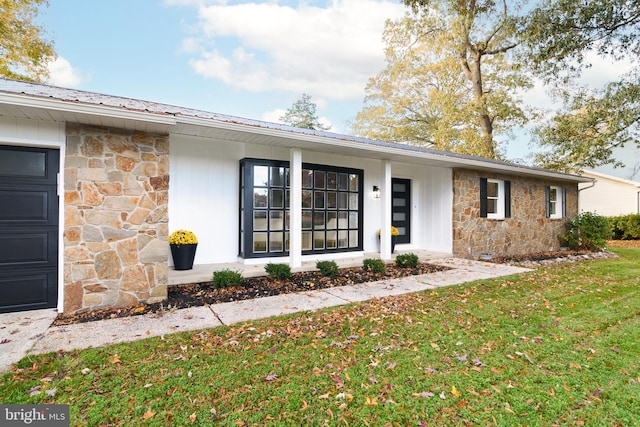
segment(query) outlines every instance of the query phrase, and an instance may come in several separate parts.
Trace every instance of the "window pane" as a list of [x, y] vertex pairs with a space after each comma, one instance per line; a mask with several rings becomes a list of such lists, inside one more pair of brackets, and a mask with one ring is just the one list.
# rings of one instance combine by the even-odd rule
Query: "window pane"
[[355, 192], [356, 192], [359, 190], [359, 186], [358, 184], [359, 180], [358, 179], [358, 175], [354, 174], [350, 174], [349, 179], [350, 183], [349, 187], [350, 191]]
[[336, 209], [337, 207], [337, 193], [335, 192], [328, 192], [327, 195], [327, 209]]
[[255, 189], [254, 192], [254, 207], [257, 208], [266, 208], [267, 206], [267, 191], [269, 191], [265, 188], [263, 189]]
[[556, 213], [556, 202], [551, 202], [549, 207], [550, 215], [555, 215]]
[[313, 184], [313, 170], [303, 169], [302, 174], [302, 187], [305, 188], [312, 188]]
[[283, 250], [283, 233], [279, 232], [275, 233], [269, 233], [269, 248], [270, 252], [282, 252]]
[[555, 188], [551, 188], [549, 192], [550, 201], [553, 202], [555, 202], [557, 199], [557, 189]]
[[269, 228], [271, 230], [283, 230], [284, 226], [284, 212], [282, 211], [270, 211]]
[[256, 230], [267, 230], [267, 211], [254, 211], [253, 216], [254, 214], [253, 229]]
[[332, 190], [336, 190], [337, 188], [338, 178], [338, 174], [335, 172], [327, 172], [327, 189]]
[[338, 194], [338, 209], [347, 209], [348, 207], [348, 193], [345, 193], [341, 192], [339, 193]]
[[288, 230], [290, 229], [290, 211], [286, 211], [285, 214], [285, 229]]
[[315, 191], [314, 194], [314, 208], [319, 209], [324, 209], [325, 207], [325, 201], [324, 196], [325, 198], [325, 192], [321, 191]]
[[498, 183], [494, 182], [488, 182], [487, 185], [487, 196], [490, 197], [498, 197], [498, 187], [499, 187]]
[[493, 214], [497, 213], [498, 211], [497, 207], [498, 203], [497, 204], [497, 199], [488, 199], [487, 202], [487, 212]]
[[268, 179], [269, 167], [267, 166], [256, 166], [258, 165], [254, 166], [254, 186], [267, 186], [268, 184]]
[[348, 227], [348, 212], [338, 212], [338, 228], [343, 229], [347, 229]]
[[318, 231], [314, 232], [314, 240], [313, 245], [314, 243], [314, 249], [316, 250], [325, 248], [325, 235], [324, 231]]
[[358, 246], [358, 231], [356, 230], [350, 230], [349, 233], [349, 247], [353, 248]]
[[358, 208], [358, 194], [356, 193], [349, 193], [349, 209], [352, 210], [357, 210]]
[[314, 211], [314, 229], [324, 229], [325, 227], [325, 212], [321, 211], [320, 212], [316, 211], [315, 213]]
[[323, 171], [314, 171], [314, 178], [315, 188], [318, 189], [324, 189], [325, 187], [325, 172]]
[[308, 190], [303, 190], [302, 193], [302, 208], [312, 209], [312, 191]]
[[0, 157], [0, 175], [17, 176], [21, 176], [44, 177], [46, 174], [46, 154], [42, 152], [36, 152], [6, 149], [8, 150], [2, 150]]
[[290, 233], [286, 232], [285, 233], [285, 251], [289, 251], [290, 249]]
[[398, 231], [399, 231], [399, 235], [403, 236], [406, 235], [406, 228], [404, 227], [397, 227]]
[[329, 211], [326, 215], [327, 215], [326, 220], [326, 228], [333, 229], [337, 228], [337, 212], [333, 212]]
[[348, 246], [348, 231], [338, 231], [338, 247], [341, 248], [347, 248]]
[[354, 228], [358, 228], [358, 212], [349, 212], [349, 228], [352, 229]]
[[271, 186], [282, 187], [285, 185], [285, 168], [283, 167], [272, 167], [271, 170]]
[[337, 247], [337, 232], [335, 231], [327, 231], [326, 236], [326, 249], [336, 249]]
[[283, 191], [282, 189], [271, 189], [270, 192], [271, 196], [270, 201], [270, 207], [273, 208], [283, 208], [284, 206]]
[[404, 198], [393, 198], [393, 206], [395, 206], [402, 207], [406, 205], [406, 199]]
[[406, 214], [402, 212], [394, 212], [393, 215], [393, 221], [405, 221], [406, 219]]
[[312, 248], [312, 232], [308, 231], [301, 233], [302, 241], [302, 250], [311, 250]]
[[392, 189], [393, 187], [393, 191], [398, 192], [406, 192], [406, 184], [400, 183], [394, 183]]
[[302, 229], [311, 229], [312, 227], [312, 211], [303, 211], [302, 214]]
[[259, 252], [266, 252], [267, 250], [267, 233], [262, 232], [260, 233], [253, 233], [253, 251], [254, 253]]
[[346, 191], [348, 190], [349, 182], [348, 184], [349, 177], [348, 179], [348, 174], [344, 173], [340, 173], [339, 176], [338, 185], [338, 189], [341, 190]]
[[285, 206], [286, 208], [290, 208], [290, 190], [286, 189], [288, 190], [285, 190]]

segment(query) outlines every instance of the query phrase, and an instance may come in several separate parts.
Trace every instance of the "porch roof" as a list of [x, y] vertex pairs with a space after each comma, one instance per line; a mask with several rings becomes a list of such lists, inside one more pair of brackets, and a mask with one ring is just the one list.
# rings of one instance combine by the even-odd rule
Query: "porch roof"
[[300, 128], [225, 115], [165, 104], [19, 81], [0, 79], [0, 116], [58, 122], [65, 122], [119, 128], [136, 131], [164, 134], [196, 136], [228, 141], [251, 143], [369, 158], [440, 167], [471, 169], [513, 175], [534, 176], [569, 182], [590, 182], [590, 178], [511, 163], [403, 144], [391, 143], [346, 135]]

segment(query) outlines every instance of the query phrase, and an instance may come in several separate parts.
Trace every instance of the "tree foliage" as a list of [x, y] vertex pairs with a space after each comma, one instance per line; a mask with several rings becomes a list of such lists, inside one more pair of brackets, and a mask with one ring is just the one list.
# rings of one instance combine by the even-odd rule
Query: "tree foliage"
[[404, 1], [415, 12], [396, 22], [388, 22], [383, 37], [386, 48], [387, 67], [368, 82], [364, 109], [357, 116], [353, 131], [364, 136], [398, 142], [405, 142], [491, 158], [500, 157], [494, 134], [524, 121], [525, 115], [516, 95], [518, 88], [528, 87], [528, 80], [509, 57], [509, 52], [516, 47], [516, 17], [509, 12], [506, 3], [499, 5], [490, 0], [462, 2], [451, 0]]
[[8, 78], [32, 81], [44, 81], [48, 75], [47, 63], [55, 57], [52, 43], [44, 39], [44, 30], [33, 22], [38, 12], [38, 7], [47, 4], [46, 0], [0, 0], [0, 75]]
[[[583, 168], [591, 168], [610, 163], [622, 165], [613, 155], [613, 148], [623, 146], [628, 143], [640, 144], [640, 48], [640, 4], [635, 0], [590, 0], [582, 2], [571, 0], [545, 0], [527, 17], [526, 28], [522, 33], [527, 55], [526, 61], [536, 73], [550, 83], [560, 85], [566, 107], [536, 132], [538, 143], [548, 151], [537, 156], [535, 161], [542, 166], [567, 171], [578, 171]], [[625, 58], [633, 63], [633, 70], [616, 81], [609, 82], [603, 89], [576, 88], [575, 80], [585, 68], [591, 66], [586, 56], [588, 52], [595, 52], [602, 57], [612, 59]]]
[[302, 94], [301, 98], [296, 101], [292, 105], [280, 119], [282, 122], [295, 127], [316, 130], [329, 130], [330, 127], [320, 123], [316, 112], [316, 104], [311, 101], [311, 96], [307, 94]]

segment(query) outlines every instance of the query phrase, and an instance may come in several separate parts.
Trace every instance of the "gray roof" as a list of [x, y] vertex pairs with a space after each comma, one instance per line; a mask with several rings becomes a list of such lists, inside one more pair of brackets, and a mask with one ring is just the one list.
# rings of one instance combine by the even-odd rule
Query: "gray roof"
[[[383, 151], [387, 157], [395, 152], [397, 158], [427, 158], [434, 162], [439, 162], [444, 166], [493, 170], [524, 175], [542, 175], [568, 181], [583, 182], [588, 180], [579, 176], [512, 163], [404, 144], [392, 143], [354, 136], [323, 131], [297, 128], [291, 126], [221, 114], [161, 103], [71, 89], [29, 82], [0, 78], [0, 94], [17, 95], [21, 98], [55, 102], [55, 109], [62, 111], [74, 107], [90, 106], [98, 107], [90, 113], [94, 116], [101, 114], [101, 107], [106, 112], [118, 111], [144, 114], [150, 120], [165, 118], [174, 118], [176, 122], [166, 123], [156, 130], [172, 133], [199, 135], [194, 129], [198, 127], [213, 127], [225, 125], [227, 130], [246, 133], [249, 128], [253, 134], [272, 134], [292, 140], [303, 139], [310, 143], [327, 143], [331, 145], [352, 143], [370, 153], [374, 151]], [[13, 104], [21, 103], [15, 98], [5, 99], [1, 97], [0, 102], [4, 109], [0, 108], [0, 115], [18, 115], [16, 111], [6, 109]], [[25, 111], [32, 109], [54, 109], [54, 104], [21, 106], [21, 114], [26, 118], [42, 118], [41, 114], [33, 117]], [[52, 120], [76, 121], [83, 122], [76, 110], [73, 119], [65, 115], [51, 116]], [[182, 127], [175, 126], [182, 123]]]

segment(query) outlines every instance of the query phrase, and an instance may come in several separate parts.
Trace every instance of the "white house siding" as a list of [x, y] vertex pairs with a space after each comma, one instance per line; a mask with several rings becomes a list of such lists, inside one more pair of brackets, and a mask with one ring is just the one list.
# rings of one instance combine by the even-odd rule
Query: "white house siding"
[[[170, 144], [169, 231], [184, 228], [194, 231], [199, 240], [195, 264], [234, 262], [238, 260], [239, 198], [239, 161], [244, 158], [290, 161], [290, 152], [288, 148], [173, 135]], [[412, 180], [412, 230], [411, 243], [404, 248], [451, 252], [452, 246], [452, 173], [450, 169], [397, 163], [392, 164], [392, 177]], [[377, 234], [382, 218], [382, 199], [373, 199], [372, 186], [383, 186], [382, 161], [377, 160], [302, 150], [302, 162], [307, 163], [362, 169], [364, 173], [363, 192], [363, 248], [365, 253], [380, 252]]]
[[579, 185], [579, 212], [587, 211], [596, 213], [605, 216], [613, 216], [639, 213], [639, 202], [640, 182], [635, 182], [601, 174], [596, 174], [585, 172], [584, 176], [591, 177], [596, 179], [595, 185], [589, 183]]

